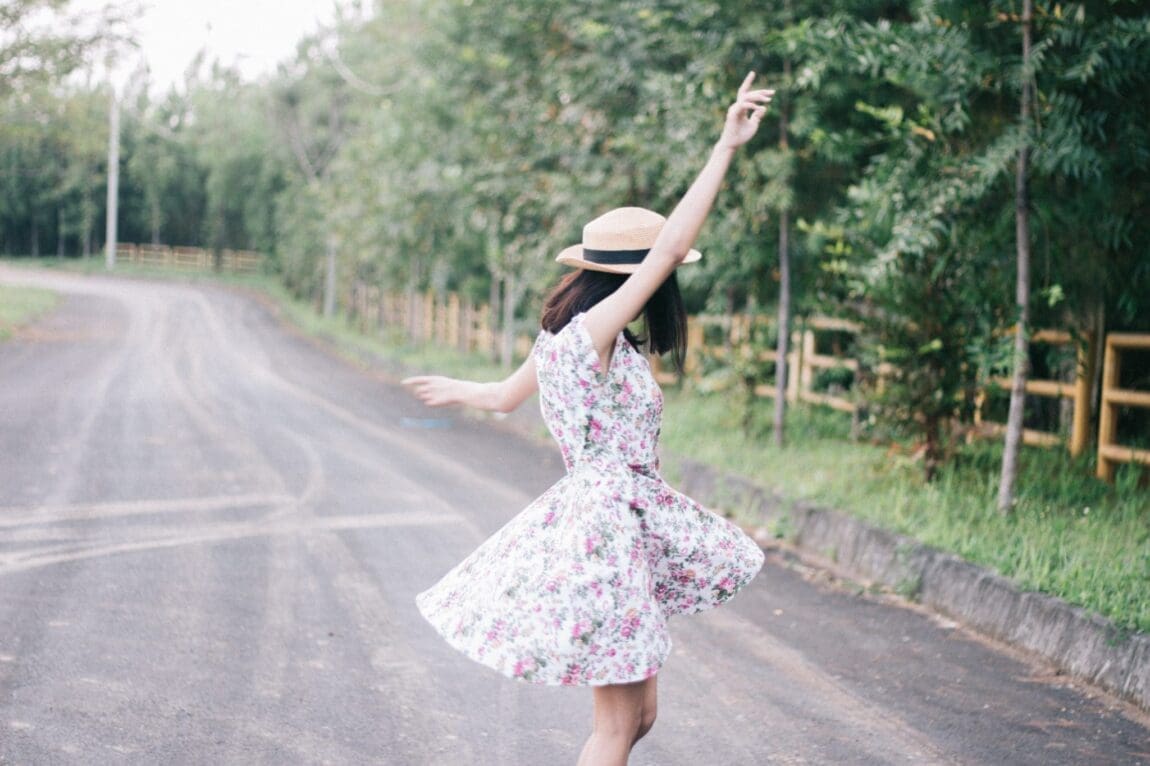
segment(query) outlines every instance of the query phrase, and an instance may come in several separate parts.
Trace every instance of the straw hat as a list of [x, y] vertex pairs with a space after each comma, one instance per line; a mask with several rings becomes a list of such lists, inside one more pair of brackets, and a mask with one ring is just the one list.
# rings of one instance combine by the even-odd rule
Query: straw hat
[[[590, 270], [623, 274], [633, 273], [652, 247], [666, 219], [658, 213], [639, 207], [623, 207], [611, 210], [596, 218], [584, 226], [581, 244], [571, 246], [561, 251], [556, 260], [564, 265]], [[701, 257], [700, 251], [692, 249], [682, 263], [697, 262]]]

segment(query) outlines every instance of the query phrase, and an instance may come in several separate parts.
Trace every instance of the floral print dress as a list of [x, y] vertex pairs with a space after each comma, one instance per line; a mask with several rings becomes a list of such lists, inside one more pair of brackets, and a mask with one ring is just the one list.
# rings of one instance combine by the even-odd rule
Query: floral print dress
[[669, 487], [657, 472], [656, 446], [662, 411], [662, 395], [645, 358], [619, 334], [609, 369], [605, 371], [579, 314], [559, 334], [541, 333], [532, 352], [536, 363], [543, 416], [562, 453], [568, 473], [416, 600], [421, 613], [451, 645], [471, 658], [513, 678], [551, 685], [602, 685], [640, 681], [656, 674], [670, 652], [667, 617], [705, 610], [725, 602], [754, 577], [764, 561], [760, 547], [737, 527]]

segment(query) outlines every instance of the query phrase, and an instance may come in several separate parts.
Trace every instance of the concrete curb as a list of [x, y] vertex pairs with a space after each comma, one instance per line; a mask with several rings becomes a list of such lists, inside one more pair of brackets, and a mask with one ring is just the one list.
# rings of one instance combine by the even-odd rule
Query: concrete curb
[[774, 526], [800, 549], [832, 560], [851, 576], [883, 585], [982, 633], [1038, 655], [1072, 677], [1096, 684], [1150, 712], [1150, 635], [1125, 633], [1103, 618], [1050, 596], [1021, 590], [1006, 578], [912, 539], [881, 530], [844, 513], [803, 503], [790, 503], [746, 479], [721, 473], [694, 460], [666, 460], [678, 470], [678, 488], [702, 503], [731, 512], [757, 526]]

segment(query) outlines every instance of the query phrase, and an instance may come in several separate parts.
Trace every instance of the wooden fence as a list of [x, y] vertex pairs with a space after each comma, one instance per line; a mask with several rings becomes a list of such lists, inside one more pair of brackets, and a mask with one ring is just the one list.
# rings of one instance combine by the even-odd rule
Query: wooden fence
[[[820, 349], [819, 337], [829, 332], [843, 332], [857, 334], [859, 327], [854, 322], [828, 317], [814, 316], [798, 319], [789, 345], [788, 360], [789, 375], [786, 394], [788, 401], [803, 401], [822, 405], [853, 414], [859, 410], [859, 404], [844, 386], [825, 391], [816, 390], [817, 376], [820, 370], [845, 369], [856, 375], [860, 366], [856, 359]], [[684, 366], [688, 378], [698, 379], [708, 367], [741, 363], [778, 364], [778, 351], [753, 341], [756, 333], [767, 334], [773, 322], [765, 317], [741, 315], [726, 316], [701, 315], [688, 317], [688, 357]], [[664, 383], [676, 382], [677, 377], [673, 372], [665, 370], [655, 357], [654, 364], [657, 377]], [[758, 396], [774, 398], [777, 386], [764, 382], [755, 385], [754, 392]]]
[[[350, 314], [362, 331], [388, 331], [413, 343], [427, 343], [497, 358], [501, 335], [489, 306], [472, 303], [452, 293], [392, 293], [357, 282], [352, 288]], [[847, 385], [819, 390], [818, 377], [821, 371], [840, 369], [857, 375], [860, 361], [824, 346], [827, 335], [857, 335], [861, 329], [856, 322], [829, 317], [797, 317], [788, 355], [787, 400], [813, 403], [856, 415], [864, 405]], [[688, 317], [688, 355], [684, 369], [689, 379], [698, 380], [715, 368], [745, 363], [777, 363], [777, 352], [762, 342], [773, 324], [766, 316], [702, 316]], [[1071, 400], [1073, 408], [1069, 441], [1058, 433], [1024, 429], [1025, 444], [1048, 447], [1066, 444], [1072, 455], [1082, 454], [1089, 441], [1093, 338], [1078, 339], [1063, 331], [1041, 330], [1032, 335], [1032, 343], [1062, 346], [1075, 344], [1077, 361], [1071, 380], [1030, 379], [1026, 388], [1027, 395]], [[1118, 407], [1127, 406], [1150, 408], [1150, 392], [1119, 388], [1120, 353], [1124, 350], [1150, 350], [1150, 336], [1113, 333], [1107, 336], [1098, 441], [1098, 476], [1112, 481], [1115, 462], [1136, 462], [1150, 466], [1150, 451], [1116, 444]], [[985, 392], [978, 401], [972, 438], [994, 438], [1002, 435], [1004, 425], [990, 420], [984, 413]], [[536, 329], [514, 333], [515, 355], [522, 357], [529, 353]], [[679, 376], [662, 367], [658, 358], [651, 359], [656, 377], [664, 384], [676, 383]], [[756, 396], [775, 397], [776, 387], [764, 381], [753, 388]], [[988, 385], [1009, 389], [1010, 379], [995, 378]], [[880, 381], [894, 371], [888, 364], [876, 370]]]
[[[1087, 337], [1078, 342], [1069, 332], [1050, 330], [1038, 330], [1031, 337], [1031, 343], [1060, 346], [1076, 345], [1076, 362], [1074, 378], [1069, 381], [1029, 378], [1025, 390], [1028, 395], [1060, 399], [1067, 399], [1072, 402], [1073, 413], [1070, 437], [1068, 444], [1070, 454], [1076, 456], [1084, 452], [1089, 438], [1090, 408], [1093, 349], [1093, 337]], [[973, 435], [984, 438], [994, 438], [1002, 436], [1005, 431], [1005, 425], [985, 418], [983, 413], [986, 399], [986, 390], [979, 394], [974, 418], [975, 424]], [[1065, 441], [1061, 434], [1035, 429], [1023, 429], [1023, 441], [1027, 445], [1049, 447], [1060, 445]], [[992, 378], [989, 383], [997, 388], [1009, 390], [1013, 384], [1010, 378]]]
[[[215, 255], [211, 250], [195, 247], [176, 247], [165, 245], [117, 243], [116, 248], [117, 261], [137, 265], [143, 265], [191, 271], [203, 271], [215, 269], [216, 265]], [[232, 273], [259, 273], [263, 268], [264, 256], [258, 252], [223, 249], [220, 255], [219, 267], [221, 271]]]
[[[354, 283], [351, 292], [349, 310], [352, 320], [360, 330], [390, 332], [412, 344], [429, 343], [467, 353], [480, 353], [496, 359], [500, 352], [501, 334], [495, 323], [491, 308], [485, 304], [475, 304], [454, 293], [436, 294], [430, 291], [425, 293], [397, 293], [384, 291], [377, 286]], [[525, 357], [529, 352], [535, 336], [531, 333], [517, 332], [513, 339], [515, 355]]]
[[1150, 466], [1150, 450], [1122, 446], [1117, 443], [1117, 432], [1119, 408], [1124, 406], [1150, 409], [1150, 392], [1122, 388], [1120, 378], [1121, 364], [1123, 352], [1150, 350], [1150, 334], [1112, 333], [1107, 336], [1104, 355], [1099, 422], [1097, 476], [1112, 483], [1117, 462], [1129, 462]]

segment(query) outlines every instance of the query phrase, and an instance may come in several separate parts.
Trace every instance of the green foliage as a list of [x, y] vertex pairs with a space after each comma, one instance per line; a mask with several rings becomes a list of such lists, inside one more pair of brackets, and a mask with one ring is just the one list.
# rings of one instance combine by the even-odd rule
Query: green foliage
[[[1105, 307], [1105, 326], [1146, 329], [1147, 260], [1142, 239], [1150, 230], [1130, 204], [1144, 206], [1148, 171], [1145, 102], [1125, 106], [1119, 91], [1145, 87], [1148, 76], [1146, 16], [1134, 18], [1134, 4], [1038, 5], [1033, 72], [1020, 72], [1016, 9], [1010, 4], [982, 9], [961, 2], [920, 5], [904, 23], [872, 23], [853, 18], [833, 19], [816, 26], [815, 41], [839, 32], [825, 72], [867, 78], [872, 88], [854, 106], [871, 127], [848, 127], [832, 140], [834, 123], [823, 122], [821, 140], [841, 147], [859, 139], [867, 144], [870, 160], [852, 182], [847, 203], [801, 227], [826, 256], [819, 282], [828, 304], [839, 311], [845, 302], [865, 325], [864, 350], [870, 373], [863, 378], [880, 420], [924, 444], [928, 477], [953, 449], [952, 434], [969, 420], [973, 395], [989, 371], [1004, 330], [1013, 326], [1013, 162], [1023, 141], [1032, 143], [1031, 199], [1037, 281], [1036, 323], [1098, 332], [1099, 307]], [[1035, 126], [1024, 129], [1016, 124], [1018, 81], [1023, 75], [1034, 79], [1037, 97]], [[883, 361], [897, 366], [880, 376]]]
[[[342, 17], [301, 41], [294, 56], [263, 83], [244, 83], [234, 71], [200, 60], [182, 85], [156, 100], [138, 80], [124, 97], [120, 229], [123, 240], [266, 250], [291, 293], [315, 302], [323, 286], [327, 248], [337, 253], [343, 295], [352, 280], [368, 280], [391, 290], [458, 290], [479, 302], [503, 303], [506, 321], [526, 323], [559, 271], [551, 260], [561, 247], [579, 238], [582, 224], [609, 207], [637, 204], [669, 212], [714, 141], [729, 92], [750, 68], [780, 92], [757, 139], [736, 162], [698, 246], [707, 257], [680, 275], [690, 310], [769, 313], [779, 294], [779, 219], [789, 216], [795, 314], [819, 311], [862, 321], [859, 374], [825, 373], [818, 385], [851, 387], [871, 405], [872, 435], [893, 435], [926, 447], [925, 472], [936, 474], [968, 424], [973, 393], [988, 374], [1001, 372], [1003, 334], [1013, 326], [1014, 164], [1020, 145], [1032, 144], [1033, 323], [1075, 331], [1150, 330], [1150, 100], [1135, 97], [1150, 86], [1150, 13], [1136, 0], [1036, 3], [1034, 62], [1021, 71], [1016, 3], [786, 0], [782, 3], [606, 0], [577, 3], [430, 0], [378, 7], [374, 15]], [[100, 247], [108, 94], [99, 86], [62, 76], [78, 67], [96, 71], [107, 44], [61, 26], [63, 34], [41, 29], [34, 67], [0, 84], [0, 250], [25, 253], [88, 254]], [[749, 391], [775, 372], [750, 356], [717, 363], [708, 382]], [[1017, 96], [1023, 76], [1035, 83], [1034, 125], [1019, 126]], [[22, 0], [4, 7], [13, 20], [45, 2]], [[775, 342], [765, 333], [754, 342], [762, 350]]]
[[72, 9], [68, 0], [6, 0], [0, 7], [0, 28], [5, 32], [0, 39], [0, 102], [23, 96], [59, 82], [91, 62], [95, 55], [114, 56], [128, 41], [124, 25], [125, 11], [110, 4], [96, 12], [86, 13]]

